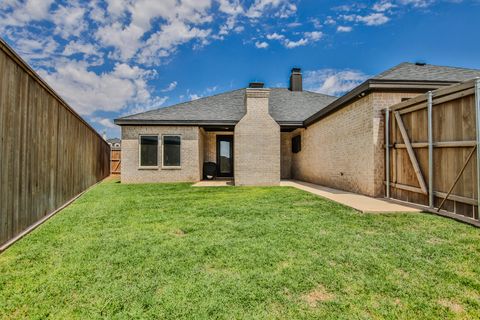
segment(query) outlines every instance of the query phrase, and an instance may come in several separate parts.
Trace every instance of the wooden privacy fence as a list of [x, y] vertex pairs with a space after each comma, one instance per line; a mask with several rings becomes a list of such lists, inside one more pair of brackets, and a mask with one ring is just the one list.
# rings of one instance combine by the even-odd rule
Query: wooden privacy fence
[[47, 217], [53, 212], [86, 189], [109, 175], [109, 163], [110, 147], [95, 130], [91, 127], [77, 114], [0, 38], [0, 248], [13, 241], [26, 230], [31, 228]]
[[479, 168], [480, 142], [479, 122], [480, 114], [480, 80], [476, 79], [431, 92], [400, 103], [387, 109], [385, 115], [386, 167], [386, 197], [426, 206], [427, 210], [451, 217], [480, 226], [478, 204], [480, 172]]
[[111, 170], [111, 174], [113, 174], [117, 175], [121, 173], [121, 150], [119, 149], [113, 149], [112, 147], [111, 152], [111, 167], [110, 165]]

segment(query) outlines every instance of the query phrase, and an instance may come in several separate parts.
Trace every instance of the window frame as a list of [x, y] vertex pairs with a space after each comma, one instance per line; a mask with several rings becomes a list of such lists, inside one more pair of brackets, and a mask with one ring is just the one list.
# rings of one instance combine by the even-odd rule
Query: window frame
[[[162, 169], [173, 170], [177, 170], [182, 168], [182, 134], [162, 134], [161, 137], [161, 165]], [[180, 139], [180, 143], [179, 158], [180, 165], [176, 166], [169, 166], [164, 164], [164, 152], [165, 154], [164, 139], [166, 137], [172, 137], [172, 136], [181, 138]]]
[[[148, 170], [157, 170], [159, 167], [159, 163], [158, 159], [159, 155], [159, 146], [158, 142], [160, 141], [159, 135], [157, 134], [150, 134], [144, 133], [146, 134], [139, 134], [138, 139], [138, 163], [138, 167], [139, 169]], [[155, 166], [142, 166], [141, 155], [141, 148], [142, 144], [141, 141], [142, 137], [146, 137], [144, 136], [155, 137], [157, 138], [157, 165]]]

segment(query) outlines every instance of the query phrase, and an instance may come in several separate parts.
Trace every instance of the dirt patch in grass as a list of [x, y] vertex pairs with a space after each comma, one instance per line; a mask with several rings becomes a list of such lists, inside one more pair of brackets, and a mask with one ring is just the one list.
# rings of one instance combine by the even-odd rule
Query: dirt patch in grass
[[180, 229], [177, 229], [173, 231], [173, 235], [177, 236], [178, 237], [182, 237], [186, 235], [186, 232], [184, 230]]
[[308, 293], [302, 296], [302, 300], [303, 300], [311, 307], [316, 307], [319, 303], [333, 300], [335, 296], [331, 293], [326, 290], [324, 286], [320, 284], [318, 286]]
[[460, 304], [456, 302], [450, 300], [444, 299], [442, 299], [437, 302], [437, 303], [442, 306], [448, 308], [451, 312], [456, 313], [462, 313], [464, 310], [463, 306]]

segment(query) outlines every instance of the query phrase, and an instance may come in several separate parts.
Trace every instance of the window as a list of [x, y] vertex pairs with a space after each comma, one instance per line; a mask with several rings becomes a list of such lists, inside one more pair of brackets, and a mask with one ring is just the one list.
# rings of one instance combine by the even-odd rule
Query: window
[[181, 137], [178, 135], [163, 135], [163, 167], [180, 167], [181, 163], [180, 157], [181, 145]]
[[301, 137], [302, 136], [298, 135], [292, 138], [292, 153], [297, 153], [301, 151]]
[[140, 138], [140, 167], [158, 167], [158, 136], [152, 135], [141, 135]]

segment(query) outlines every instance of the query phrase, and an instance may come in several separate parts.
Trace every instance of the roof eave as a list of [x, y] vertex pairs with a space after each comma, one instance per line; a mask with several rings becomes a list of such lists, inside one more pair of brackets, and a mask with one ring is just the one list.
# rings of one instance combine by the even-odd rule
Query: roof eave
[[213, 125], [223, 126], [234, 125], [239, 121], [231, 120], [153, 120], [131, 119], [127, 119], [121, 118], [119, 119], [115, 119], [114, 123], [121, 126], [124, 125], [169, 125], [190, 126]]
[[337, 111], [344, 107], [353, 101], [362, 98], [367, 94], [374, 91], [390, 91], [413, 92], [421, 92], [427, 90], [431, 90], [438, 89], [439, 86], [445, 86], [457, 83], [460, 81], [426, 81], [404, 80], [369, 79], [358, 86], [346, 94], [330, 104], [304, 121], [304, 127], [308, 126], [318, 121], [332, 113]]

